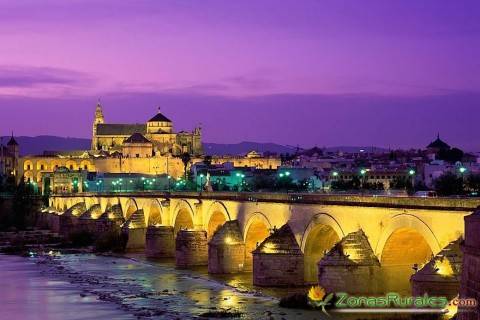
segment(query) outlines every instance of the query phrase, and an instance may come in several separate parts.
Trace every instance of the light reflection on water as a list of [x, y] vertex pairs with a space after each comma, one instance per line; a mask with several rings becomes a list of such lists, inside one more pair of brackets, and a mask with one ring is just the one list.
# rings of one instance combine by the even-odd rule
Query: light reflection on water
[[[107, 257], [91, 255], [64, 255], [55, 260], [65, 268], [60, 271], [53, 265], [40, 265], [46, 274], [39, 275], [35, 265], [25, 258], [13, 257], [14, 263], [0, 255], [0, 270], [3, 276], [0, 281], [4, 290], [0, 290], [0, 301], [10, 301], [11, 307], [6, 309], [13, 319], [127, 319], [131, 319], [131, 315], [139, 310], [162, 310], [163, 314], [150, 317], [154, 319], [188, 319], [195, 318], [205, 312], [222, 310], [243, 312], [245, 319], [320, 319], [325, 318], [319, 310], [312, 311], [285, 309], [279, 307], [277, 298], [295, 292], [304, 292], [309, 288], [260, 288], [252, 286], [252, 273], [246, 273], [231, 275], [209, 275], [206, 267], [192, 270], [179, 270], [175, 268], [174, 259], [158, 261], [145, 260], [142, 256], [129, 256], [129, 258]], [[108, 294], [116, 304], [100, 302], [95, 297], [102, 293]], [[8, 269], [15, 270], [15, 276], [5, 280], [5, 275]], [[27, 272], [16, 272], [19, 266], [28, 266]], [[22, 317], [21, 314], [42, 315], [41, 317], [30, 316]], [[85, 297], [80, 296], [79, 292], [89, 292]], [[255, 294], [255, 291], [261, 291], [262, 295]], [[116, 309], [120, 304], [124, 310]], [[358, 319], [355, 315], [347, 319]], [[75, 287], [66, 281], [74, 282]], [[374, 319], [366, 316], [362, 319]], [[30, 301], [26, 306], [23, 301]]]
[[77, 320], [110, 319], [128, 320], [136, 318], [131, 315], [118, 310], [117, 306], [97, 300], [95, 296], [81, 296], [78, 288], [68, 282], [55, 279], [42, 275], [36, 265], [26, 258], [0, 255], [0, 298], [1, 304], [0, 319], [38, 320], [42, 319], [55, 320], [62, 320], [66, 319]]

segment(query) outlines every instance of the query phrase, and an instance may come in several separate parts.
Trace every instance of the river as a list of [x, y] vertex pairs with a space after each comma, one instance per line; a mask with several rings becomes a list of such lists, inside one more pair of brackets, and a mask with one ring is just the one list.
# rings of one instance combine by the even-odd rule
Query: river
[[260, 293], [248, 287], [248, 282], [244, 276], [234, 277], [224, 281], [208, 276], [202, 268], [193, 271], [176, 269], [171, 261], [155, 262], [144, 260], [140, 256], [117, 257], [88, 254], [53, 254], [42, 256], [24, 257], [0, 255], [0, 283], [1, 319], [46, 319], [50, 320], [63, 319], [205, 319], [217, 315], [219, 311], [226, 311], [245, 319], [323, 319], [321, 311], [296, 310], [279, 308], [277, 297], [264, 293]]

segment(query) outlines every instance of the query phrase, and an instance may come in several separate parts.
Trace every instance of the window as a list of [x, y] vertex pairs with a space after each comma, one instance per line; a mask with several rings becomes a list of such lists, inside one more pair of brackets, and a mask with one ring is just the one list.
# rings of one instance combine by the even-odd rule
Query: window
[[73, 165], [70, 165], [69, 168], [71, 170], [73, 170]]
[[88, 170], [88, 165], [86, 163], [84, 166], [85, 171], [86, 170]]
[[135, 155], [137, 159], [138, 158], [141, 156], [138, 154]]
[[43, 163], [40, 167], [41, 170], [44, 170], [44, 166]]

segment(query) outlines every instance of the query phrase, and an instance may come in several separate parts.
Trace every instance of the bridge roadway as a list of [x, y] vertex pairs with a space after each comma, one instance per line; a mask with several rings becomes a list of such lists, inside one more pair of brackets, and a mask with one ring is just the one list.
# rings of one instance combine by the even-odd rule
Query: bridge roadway
[[248, 193], [214, 192], [116, 192], [104, 193], [55, 194], [50, 197], [50, 209], [59, 215], [68, 210], [75, 216], [79, 217], [88, 212], [93, 220], [116, 207], [131, 229], [159, 226], [173, 227], [174, 237], [183, 229], [206, 231], [208, 240], [228, 221], [234, 221], [238, 224], [245, 249], [245, 268], [252, 267], [252, 251], [276, 230], [288, 225], [304, 258], [305, 280], [312, 281], [316, 280], [318, 269], [317, 264], [327, 251], [341, 240], [361, 230], [365, 236], [370, 249], [382, 266], [410, 266], [415, 263], [424, 263], [450, 243], [462, 237], [464, 232], [464, 217], [474, 211], [480, 204], [480, 198], [439, 198], [400, 197], [300, 193]]

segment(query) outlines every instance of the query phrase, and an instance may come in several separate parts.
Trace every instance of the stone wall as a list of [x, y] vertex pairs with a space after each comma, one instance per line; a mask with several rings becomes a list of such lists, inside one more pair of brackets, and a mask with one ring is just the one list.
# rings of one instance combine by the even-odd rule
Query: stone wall
[[279, 254], [270, 254], [255, 252], [253, 254], [253, 281], [254, 285], [263, 286], [296, 286], [303, 285], [304, 281], [304, 266], [303, 255]]
[[175, 248], [174, 231], [173, 227], [167, 226], [148, 226], [146, 233], [146, 238], [145, 253], [147, 257], [152, 258], [167, 258], [175, 256]]
[[193, 266], [202, 266], [208, 264], [208, 256], [207, 233], [206, 231], [190, 230], [180, 230], [177, 234], [175, 245], [176, 245], [176, 250], [175, 254], [176, 262], [176, 266], [180, 268], [187, 268]]
[[[463, 252], [463, 263], [461, 284], [460, 291], [460, 298], [475, 298], [479, 304], [480, 302], [480, 211], [476, 210], [472, 215], [465, 217], [465, 241], [461, 248]], [[459, 312], [457, 316], [459, 320], [476, 320], [480, 319], [480, 306], [479, 305], [473, 310], [465, 310], [465, 312]]]
[[462, 267], [462, 259], [463, 255], [460, 249], [460, 243], [462, 239], [461, 238], [451, 243], [443, 249], [432, 259], [427, 263], [411, 277], [410, 281], [412, 285], [412, 296], [423, 296], [425, 293], [431, 296], [445, 296], [451, 300], [459, 293], [460, 280]]
[[276, 230], [253, 251], [253, 281], [254, 285], [265, 286], [294, 286], [303, 285], [304, 281], [304, 257], [292, 231], [288, 224], [284, 224], [280, 229]]
[[234, 273], [243, 271], [245, 262], [245, 245], [239, 225], [237, 221], [227, 221], [213, 236], [208, 245], [208, 273]]
[[123, 229], [122, 227], [122, 232], [127, 235], [128, 240], [127, 241], [126, 247], [126, 251], [131, 252], [142, 252], [145, 250], [146, 232], [147, 228], [132, 228], [124, 227]]
[[379, 292], [380, 264], [375, 255], [367, 238], [362, 230], [358, 230], [347, 235], [336, 244], [318, 263], [318, 270], [319, 284], [328, 292], [345, 292], [358, 294], [375, 293]]

